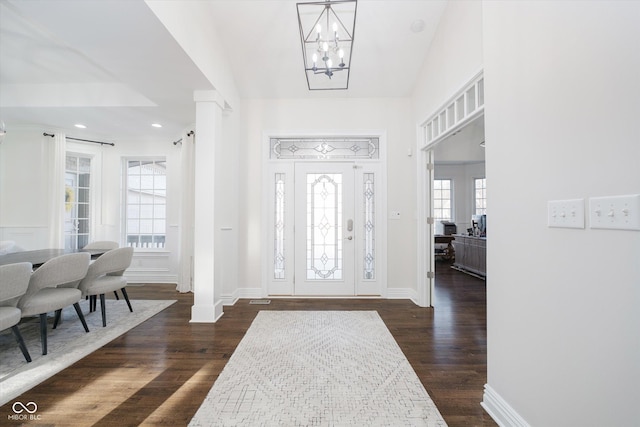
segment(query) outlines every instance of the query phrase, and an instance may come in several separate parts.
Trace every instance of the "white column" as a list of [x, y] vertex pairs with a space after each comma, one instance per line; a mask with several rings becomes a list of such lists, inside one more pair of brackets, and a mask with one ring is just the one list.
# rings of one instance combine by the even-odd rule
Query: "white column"
[[210, 91], [194, 91], [194, 99], [196, 106], [195, 155], [194, 246], [194, 274], [193, 281], [194, 301], [191, 322], [214, 322], [223, 314], [222, 301], [220, 297], [221, 291], [215, 289], [214, 259], [215, 247], [214, 189], [215, 177], [215, 146], [221, 142], [221, 135], [222, 111], [224, 107], [224, 101], [216, 90]]

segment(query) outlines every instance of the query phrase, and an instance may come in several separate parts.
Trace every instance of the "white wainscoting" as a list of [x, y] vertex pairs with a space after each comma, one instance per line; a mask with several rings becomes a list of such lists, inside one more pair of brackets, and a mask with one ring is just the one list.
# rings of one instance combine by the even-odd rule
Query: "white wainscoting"
[[528, 423], [488, 384], [485, 383], [483, 399], [481, 405], [485, 410], [494, 420], [500, 427], [531, 427]]
[[127, 269], [126, 274], [127, 280], [131, 283], [178, 283], [178, 278], [176, 272], [171, 269], [171, 252], [165, 251], [145, 251], [135, 250], [131, 266]]

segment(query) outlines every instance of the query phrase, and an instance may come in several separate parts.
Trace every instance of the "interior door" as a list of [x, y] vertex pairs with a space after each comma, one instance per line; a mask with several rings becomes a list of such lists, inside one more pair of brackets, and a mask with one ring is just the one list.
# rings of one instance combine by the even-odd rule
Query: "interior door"
[[354, 212], [355, 208], [354, 195], [354, 163], [346, 162], [337, 163], [329, 162], [312, 162], [295, 164], [295, 266], [294, 295], [355, 295], [354, 264], [355, 253], [356, 231]]

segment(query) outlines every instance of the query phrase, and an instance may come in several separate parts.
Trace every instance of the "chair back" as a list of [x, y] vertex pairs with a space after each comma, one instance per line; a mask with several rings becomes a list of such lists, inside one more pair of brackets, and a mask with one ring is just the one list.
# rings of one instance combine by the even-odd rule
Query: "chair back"
[[24, 262], [23, 263], [7, 264], [9, 265], [0, 266], [0, 306], [5, 307], [15, 307], [18, 301], [26, 292], [32, 272], [32, 263]]
[[97, 249], [105, 249], [110, 250], [118, 248], [119, 246], [118, 242], [112, 241], [95, 241], [89, 243], [83, 247], [84, 250]]
[[84, 293], [84, 285], [98, 277], [104, 275], [122, 275], [126, 269], [130, 266], [133, 254], [133, 247], [124, 247], [111, 250], [97, 258], [90, 266], [85, 277], [80, 284], [79, 287]]
[[51, 287], [55, 287], [59, 285], [65, 284], [65, 287], [77, 287], [78, 283], [86, 276], [90, 261], [90, 254], [85, 251], [80, 253], [75, 253], [62, 255], [49, 260], [32, 273], [27, 291], [26, 296], [32, 295], [44, 288]]

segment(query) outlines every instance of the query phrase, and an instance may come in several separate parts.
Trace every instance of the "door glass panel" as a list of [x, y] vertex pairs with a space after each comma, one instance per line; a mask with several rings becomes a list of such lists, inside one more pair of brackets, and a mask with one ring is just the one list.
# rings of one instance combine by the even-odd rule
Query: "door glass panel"
[[306, 175], [307, 205], [307, 220], [306, 249], [307, 279], [320, 280], [338, 280], [343, 278], [343, 266], [342, 253], [343, 249], [342, 210], [342, 173], [322, 174], [310, 173]]
[[285, 279], [285, 195], [285, 173], [277, 173], [275, 176], [275, 191], [274, 195], [275, 201], [274, 245], [274, 260], [273, 273], [274, 279]]
[[363, 190], [364, 210], [363, 232], [364, 240], [364, 279], [375, 279], [375, 188], [374, 173], [365, 173], [363, 177], [364, 186]]

